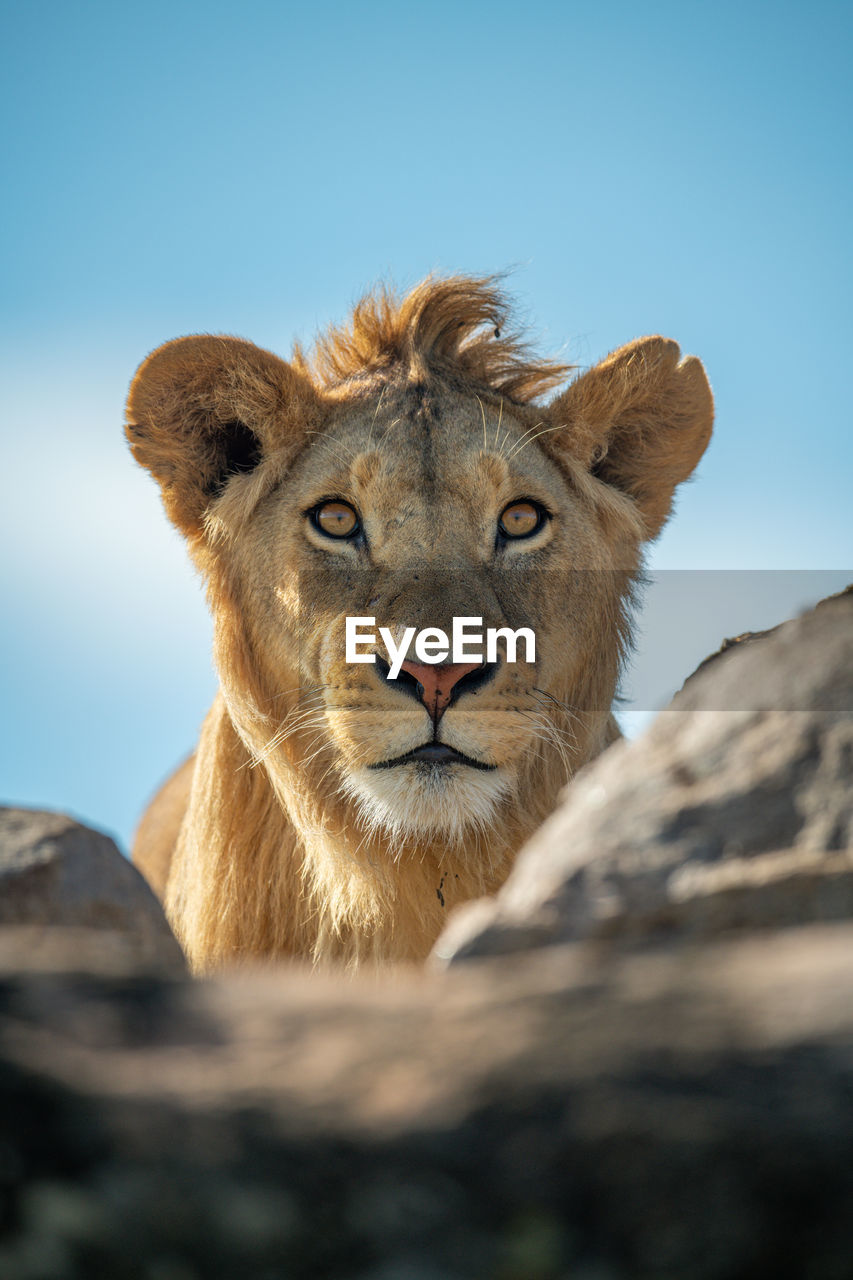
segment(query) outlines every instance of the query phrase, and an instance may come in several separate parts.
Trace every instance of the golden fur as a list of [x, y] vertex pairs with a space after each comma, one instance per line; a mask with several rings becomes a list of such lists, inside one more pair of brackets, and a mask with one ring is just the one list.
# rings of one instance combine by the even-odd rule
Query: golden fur
[[[564, 381], [567, 367], [536, 358], [511, 328], [496, 281], [456, 277], [426, 281], [401, 300], [382, 290], [358, 303], [347, 326], [322, 336], [309, 359], [297, 348], [290, 363], [235, 337], [197, 336], [169, 342], [144, 361], [130, 390], [127, 429], [135, 457], [159, 480], [167, 513], [184, 535], [207, 582], [221, 689], [203, 729], [194, 764], [183, 767], [141, 827], [133, 857], [164, 895], [168, 914], [196, 970], [255, 956], [296, 956], [349, 964], [425, 957], [454, 904], [499, 888], [521, 844], [553, 807], [564, 781], [619, 734], [609, 711], [629, 634], [628, 607], [644, 541], [656, 535], [668, 516], [675, 487], [693, 471], [710, 437], [713, 400], [701, 364], [664, 338], [643, 338], [619, 349], [543, 405], [538, 399]], [[382, 767], [427, 742], [431, 725], [425, 706], [379, 676], [375, 666], [344, 663], [345, 616], [376, 616], [377, 625], [451, 628], [453, 615], [481, 616], [485, 626], [533, 626], [537, 639], [536, 663], [502, 663], [490, 683], [457, 698], [440, 721], [441, 740], [489, 768], [413, 763]], [[335, 498], [360, 512], [365, 536], [360, 543], [328, 539], [307, 518], [311, 509]], [[501, 543], [496, 521], [507, 504], [523, 499], [539, 501], [552, 517], [531, 540]]]

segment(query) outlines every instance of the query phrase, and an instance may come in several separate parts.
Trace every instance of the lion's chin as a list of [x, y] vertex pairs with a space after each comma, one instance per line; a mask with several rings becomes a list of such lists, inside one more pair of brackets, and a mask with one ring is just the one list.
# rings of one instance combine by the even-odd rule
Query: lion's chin
[[511, 779], [500, 770], [480, 771], [462, 764], [440, 765], [417, 762], [380, 770], [358, 769], [348, 774], [343, 785], [344, 792], [357, 803], [360, 820], [369, 828], [403, 841], [437, 839], [449, 843], [458, 843], [475, 832], [486, 833], [495, 822], [500, 803], [512, 790]]

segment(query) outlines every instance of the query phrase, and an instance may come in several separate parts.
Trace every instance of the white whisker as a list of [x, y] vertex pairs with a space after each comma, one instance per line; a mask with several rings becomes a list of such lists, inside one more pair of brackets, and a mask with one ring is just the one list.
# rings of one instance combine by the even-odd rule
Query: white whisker
[[[507, 461], [511, 461], [521, 450], [534, 441], [544, 435], [554, 431], [563, 429], [564, 424], [557, 424], [557, 425], [546, 428], [527, 439], [523, 439], [521, 443], [517, 444], [508, 456]], [[529, 432], [525, 434], [529, 435]]]
[[376, 421], [388, 385], [386, 382], [383, 386], [378, 400], [369, 431], [367, 442], [367, 447], [370, 447], [373, 432]]

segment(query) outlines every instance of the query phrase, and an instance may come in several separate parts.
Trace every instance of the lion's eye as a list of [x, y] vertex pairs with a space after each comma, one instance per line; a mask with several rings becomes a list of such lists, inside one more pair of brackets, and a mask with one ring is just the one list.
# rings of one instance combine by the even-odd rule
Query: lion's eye
[[316, 529], [322, 533], [335, 538], [345, 538], [352, 537], [360, 531], [360, 521], [357, 513], [348, 503], [333, 500], [322, 503], [310, 512], [310, 517]]
[[498, 524], [500, 533], [506, 538], [515, 539], [524, 538], [532, 535], [542, 527], [546, 517], [546, 512], [540, 505], [531, 501], [519, 501], [508, 505], [501, 514]]

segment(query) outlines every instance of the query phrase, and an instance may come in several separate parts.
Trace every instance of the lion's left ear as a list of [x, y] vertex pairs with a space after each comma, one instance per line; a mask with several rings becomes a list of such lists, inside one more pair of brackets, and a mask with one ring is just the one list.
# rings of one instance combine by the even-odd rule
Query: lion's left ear
[[307, 377], [277, 356], [246, 341], [229, 336], [195, 335], [166, 343], [147, 358], [136, 373], [128, 395], [126, 431], [135, 459], [152, 473], [160, 485], [168, 516], [186, 536], [193, 538], [203, 531], [205, 510], [234, 476], [252, 471], [268, 451], [290, 439], [296, 441], [319, 400]]
[[634, 500], [643, 518], [649, 539], [658, 535], [670, 512], [674, 490], [695, 468], [710, 439], [713, 420], [713, 397], [702, 363], [692, 355], [681, 359], [678, 344], [662, 337], [646, 337], [621, 347], [580, 377], [552, 402], [549, 412], [555, 422], [564, 423], [567, 429], [544, 439], [555, 451], [565, 449], [601, 480], [618, 488]]

